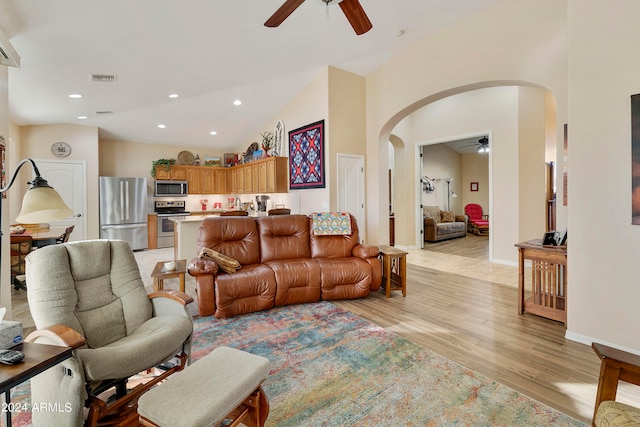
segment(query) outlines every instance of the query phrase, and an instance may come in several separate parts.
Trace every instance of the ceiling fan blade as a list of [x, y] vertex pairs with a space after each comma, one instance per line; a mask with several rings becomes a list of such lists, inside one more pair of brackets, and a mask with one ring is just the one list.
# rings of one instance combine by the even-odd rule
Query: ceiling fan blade
[[353, 28], [357, 35], [361, 35], [372, 29], [372, 24], [358, 0], [343, 0], [339, 4], [347, 19]]
[[282, 5], [264, 24], [264, 26], [269, 27], [277, 27], [292, 13], [306, 0], [286, 0]]

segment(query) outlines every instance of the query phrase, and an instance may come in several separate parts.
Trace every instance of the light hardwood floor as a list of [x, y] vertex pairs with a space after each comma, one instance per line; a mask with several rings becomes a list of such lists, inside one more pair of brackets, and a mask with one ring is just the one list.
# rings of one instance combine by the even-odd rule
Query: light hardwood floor
[[[521, 315], [517, 314], [517, 267], [488, 263], [487, 239], [470, 236], [426, 246], [428, 250], [410, 250], [408, 257], [408, 280], [407, 297], [403, 298], [401, 292], [393, 292], [388, 300], [381, 290], [364, 299], [333, 302], [340, 306], [412, 341], [578, 419], [591, 422], [600, 362], [588, 346], [569, 341], [564, 338], [565, 329], [562, 324], [529, 314]], [[172, 248], [135, 252], [148, 292], [152, 289], [150, 274], [156, 262], [172, 259]], [[25, 326], [34, 324], [29, 314], [25, 292], [13, 290], [14, 319], [23, 321]], [[640, 402], [640, 390], [622, 384], [619, 393], [621, 400], [629, 403]], [[195, 297], [193, 277], [186, 275], [186, 292]], [[167, 279], [165, 288], [178, 289], [178, 279]]]
[[[344, 308], [408, 339], [552, 407], [583, 421], [590, 423], [592, 416], [599, 371], [599, 361], [589, 346], [564, 339], [565, 327], [560, 323], [529, 314], [519, 315], [517, 311], [517, 268], [509, 266], [494, 266], [495, 282], [491, 281], [492, 264], [487, 261], [488, 249], [483, 256], [482, 240], [475, 235], [436, 244], [421, 251], [410, 251], [407, 269], [408, 279], [407, 296], [403, 298], [401, 292], [393, 292], [388, 300], [382, 291], [364, 299], [333, 302]], [[620, 400], [630, 403], [640, 401], [639, 389], [622, 385], [619, 392]], [[471, 268], [478, 268], [483, 279], [474, 278]], [[442, 261], [449, 257], [451, 262]], [[429, 268], [431, 258], [433, 267]]]

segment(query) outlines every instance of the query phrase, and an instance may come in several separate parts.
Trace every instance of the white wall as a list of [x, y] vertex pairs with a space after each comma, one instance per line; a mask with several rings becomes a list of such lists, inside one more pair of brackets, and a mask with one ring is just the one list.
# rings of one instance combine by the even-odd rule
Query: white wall
[[[67, 142], [71, 147], [71, 154], [65, 160], [86, 162], [86, 169], [87, 235], [87, 239], [97, 239], [99, 235], [99, 210], [98, 205], [99, 201], [98, 190], [99, 165], [98, 158], [98, 127], [69, 124], [55, 124], [53, 125], [44, 125], [24, 126], [20, 127], [20, 154], [22, 158], [28, 157], [37, 159], [60, 160], [51, 153], [51, 145], [60, 141]], [[31, 179], [31, 171], [22, 168], [20, 184], [22, 194], [27, 188], [26, 182]], [[13, 219], [19, 211], [12, 209]], [[55, 189], [55, 183], [50, 183]]]
[[[387, 197], [386, 193], [368, 190], [372, 188], [385, 188], [379, 184], [382, 168], [387, 164], [386, 151], [381, 148], [396, 125], [408, 114], [423, 106], [458, 93], [479, 88], [517, 84], [545, 88], [554, 95], [560, 124], [566, 120], [566, 72], [566, 3], [554, 0], [528, 1], [499, 0], [480, 11], [411, 46], [367, 77], [367, 116], [368, 159], [367, 174], [368, 187], [367, 196], [370, 206], [384, 206], [379, 200]], [[498, 161], [505, 165], [500, 169], [502, 176], [492, 178], [492, 194], [510, 194], [512, 198], [518, 194], [518, 157], [514, 142], [518, 140], [518, 129], [507, 134], [493, 134], [497, 144], [504, 144], [498, 158], [496, 154], [498, 146], [494, 145], [491, 155], [491, 162]], [[506, 242], [494, 247], [495, 258], [515, 260], [513, 237], [518, 235], [518, 224], [512, 220], [518, 211], [517, 201], [513, 206], [505, 199], [506, 206], [492, 206], [492, 221], [505, 224], [505, 232], [492, 235], [499, 242]], [[368, 222], [374, 225], [368, 229], [377, 235], [368, 236], [368, 240], [384, 242], [388, 232], [381, 207], [376, 211], [368, 210]], [[517, 108], [505, 112], [505, 118], [511, 116], [517, 122]], [[404, 165], [415, 173], [415, 163], [407, 159]]]
[[[433, 183], [435, 189], [433, 193], [427, 194], [423, 191], [421, 192], [422, 198], [422, 204], [425, 206], [438, 206], [442, 210], [447, 210], [448, 206], [447, 191], [447, 183], [444, 178], [454, 178], [449, 185], [449, 191], [461, 195], [462, 159], [462, 155], [447, 146], [443, 144], [434, 144], [423, 147], [423, 175], [437, 179]], [[456, 214], [463, 214], [461, 202], [461, 197], [451, 198], [450, 210], [454, 210]]]
[[[489, 185], [485, 189], [489, 202], [485, 209], [485, 213], [489, 214], [491, 219], [491, 228], [492, 252], [490, 256], [493, 261], [515, 264], [517, 260], [517, 253], [513, 245], [518, 241], [519, 201], [516, 196], [519, 192], [518, 162], [519, 128], [519, 104], [520, 89], [516, 87], [495, 87], [475, 90], [447, 97], [432, 103], [412, 113], [405, 122], [409, 123], [408, 140], [414, 145], [436, 143], [476, 135], [490, 134], [491, 149], [490, 154], [492, 175]], [[395, 244], [419, 247], [419, 236], [412, 224], [416, 222], [410, 218], [403, 221], [397, 221], [398, 238]], [[406, 181], [398, 180], [397, 187], [404, 188], [414, 185], [415, 178], [411, 167], [417, 150], [405, 150]], [[461, 172], [452, 171], [455, 179], [450, 188], [461, 196], [463, 184], [468, 187], [468, 182], [463, 182]], [[463, 198], [452, 199], [452, 207], [460, 214], [463, 209]], [[446, 190], [439, 191], [434, 197], [440, 197], [434, 202], [446, 206]], [[417, 206], [408, 191], [399, 203]], [[544, 111], [544, 102], [532, 107]], [[433, 177], [445, 177], [428, 173], [425, 168], [424, 174]], [[403, 226], [412, 228], [411, 232], [400, 230]], [[541, 155], [544, 155], [543, 140], [540, 144]], [[410, 236], [410, 240], [402, 240], [399, 236]], [[441, 174], [449, 173], [445, 170], [437, 171]], [[413, 208], [407, 215], [417, 212]], [[544, 189], [544, 180], [539, 184]], [[544, 233], [544, 226], [538, 233]], [[540, 166], [544, 172], [544, 162]], [[539, 88], [534, 90], [543, 93]]]
[[[0, 257], [3, 260], [0, 271], [0, 307], [7, 307], [7, 319], [12, 319], [11, 302], [10, 269], [10, 263], [6, 260], [10, 260], [10, 254], [9, 245], [7, 241], [9, 234], [9, 221], [8, 204], [4, 203], [4, 200], [0, 198], [0, 203], [2, 203], [1, 230], [3, 236], [8, 236], [2, 238], [2, 244], [0, 247]], [[4, 138], [8, 150], [9, 146], [9, 129], [10, 125], [9, 120], [8, 89], [8, 67], [0, 65], [0, 133]], [[7, 169], [11, 166], [8, 163], [4, 165]]]
[[[474, 153], [470, 154], [466, 154], [462, 156], [462, 187], [460, 196], [463, 208], [467, 204], [472, 203], [479, 204], [482, 208], [484, 214], [489, 214], [489, 155], [486, 153]], [[478, 191], [470, 191], [470, 182], [478, 182]]]
[[[639, 277], [640, 227], [631, 225], [630, 95], [640, 93], [640, 57], [636, 54], [640, 28], [635, 21], [640, 14], [640, 3], [636, 0], [618, 0], [613, 7], [608, 1], [556, 0], [499, 0], [479, 12], [414, 45], [367, 77], [368, 205], [379, 209], [369, 209], [369, 241], [384, 241], [386, 234], [386, 193], [380, 182], [387, 167], [386, 143], [392, 130], [407, 113], [433, 101], [472, 88], [515, 82], [546, 88], [554, 96], [556, 111], [556, 141], [562, 141], [564, 123], [569, 123], [569, 205], [558, 209], [558, 225], [566, 220], [569, 230], [568, 263], [568, 310], [567, 337], [587, 343], [594, 339], [640, 352], [640, 311], [636, 308], [640, 297]], [[511, 181], [497, 186], [494, 176], [492, 192], [517, 195], [517, 168], [504, 175]], [[506, 211], [493, 206], [492, 222], [513, 215], [513, 210]], [[518, 154], [511, 153], [513, 165], [518, 165]], [[558, 186], [558, 200], [562, 201], [562, 190]], [[416, 168], [410, 161], [404, 163], [407, 168]], [[506, 135], [494, 135], [497, 141]]]
[[637, 41], [640, 37], [640, 26], [636, 25], [640, 12], [640, 2], [633, 0], [617, 0], [615, 6], [605, 1], [588, 2], [569, 0], [569, 102], [572, 107], [569, 111], [569, 156], [568, 227], [569, 231], [568, 254], [569, 297], [568, 304], [568, 337], [588, 342], [592, 339], [640, 351], [640, 311], [638, 307], [640, 288], [638, 281], [640, 274], [640, 227], [631, 223], [631, 134], [630, 95], [640, 93], [640, 57], [637, 53]]
[[[285, 127], [285, 149], [283, 155], [288, 156], [288, 135], [290, 131], [321, 120], [325, 120], [325, 137], [331, 133], [328, 117], [329, 101], [329, 66], [318, 71], [317, 77], [312, 79], [306, 87], [300, 92], [279, 112], [262, 127], [266, 129], [273, 129], [278, 120], [283, 120]], [[328, 211], [330, 207], [330, 184], [321, 189], [289, 190], [299, 194], [300, 214], [309, 214], [315, 211]], [[325, 138], [325, 166], [331, 160], [329, 156], [331, 140]], [[325, 173], [325, 179], [331, 178], [326, 168]]]

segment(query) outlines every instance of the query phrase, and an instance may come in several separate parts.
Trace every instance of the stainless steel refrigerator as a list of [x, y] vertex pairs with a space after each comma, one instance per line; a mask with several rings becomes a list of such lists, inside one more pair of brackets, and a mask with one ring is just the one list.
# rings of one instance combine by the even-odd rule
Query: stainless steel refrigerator
[[146, 178], [99, 177], [99, 190], [100, 204], [99, 208], [100, 218], [100, 239], [117, 239], [127, 241], [133, 250], [148, 249], [148, 213], [147, 202], [148, 194]]

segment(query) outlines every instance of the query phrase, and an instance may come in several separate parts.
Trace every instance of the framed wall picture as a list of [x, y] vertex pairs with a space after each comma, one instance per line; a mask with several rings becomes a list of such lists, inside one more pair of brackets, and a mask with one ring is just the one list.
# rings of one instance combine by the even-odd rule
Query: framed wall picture
[[324, 145], [324, 120], [322, 120], [294, 130], [289, 132], [289, 152], [290, 174], [290, 189], [294, 190], [298, 189], [325, 188]]
[[474, 191], [472, 192], [478, 191], [478, 182], [471, 182], [470, 185], [470, 191]]

